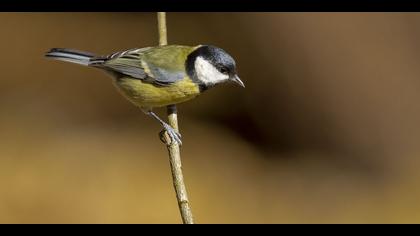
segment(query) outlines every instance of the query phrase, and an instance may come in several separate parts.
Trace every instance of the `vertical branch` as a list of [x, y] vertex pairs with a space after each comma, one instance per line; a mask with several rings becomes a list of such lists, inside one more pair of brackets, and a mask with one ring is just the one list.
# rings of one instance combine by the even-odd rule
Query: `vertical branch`
[[157, 13], [158, 21], [159, 41], [159, 46], [162, 46], [167, 45], [167, 35], [166, 18], [166, 12], [159, 12]]
[[[181, 214], [182, 220], [184, 224], [193, 224], [193, 218], [192, 213], [187, 194], [186, 188], [183, 177], [181, 161], [180, 150], [178, 143], [171, 141], [167, 134], [165, 136], [165, 140], [168, 149], [171, 169], [172, 173], [173, 183], [175, 190], [179, 208]], [[159, 45], [162, 46], [167, 45], [166, 12], [158, 12], [157, 15], [158, 20], [159, 40]], [[175, 105], [167, 106], [168, 119], [169, 123], [175, 130], [179, 131], [178, 127], [177, 110]]]

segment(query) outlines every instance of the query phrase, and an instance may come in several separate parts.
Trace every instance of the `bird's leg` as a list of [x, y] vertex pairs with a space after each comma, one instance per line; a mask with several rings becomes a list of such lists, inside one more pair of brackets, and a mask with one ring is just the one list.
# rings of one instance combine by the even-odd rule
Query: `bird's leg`
[[181, 136], [181, 134], [174, 129], [168, 124], [165, 122], [152, 111], [150, 110], [146, 111], [148, 112], [144, 112], [148, 115], [152, 117], [156, 120], [162, 125], [164, 129], [168, 134], [171, 139], [171, 144], [172, 142], [176, 142], [180, 145], [182, 145]]

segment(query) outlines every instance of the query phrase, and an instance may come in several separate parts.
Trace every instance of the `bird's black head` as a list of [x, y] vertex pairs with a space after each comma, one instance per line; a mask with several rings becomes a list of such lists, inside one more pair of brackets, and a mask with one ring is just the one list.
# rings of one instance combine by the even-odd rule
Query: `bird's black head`
[[186, 64], [186, 68], [189, 75], [194, 80], [198, 83], [207, 88], [223, 82], [231, 81], [235, 82], [244, 87], [244, 85], [237, 75], [236, 64], [234, 60], [227, 52], [220, 48], [213, 46], [205, 45], [200, 47], [195, 50], [188, 56]]

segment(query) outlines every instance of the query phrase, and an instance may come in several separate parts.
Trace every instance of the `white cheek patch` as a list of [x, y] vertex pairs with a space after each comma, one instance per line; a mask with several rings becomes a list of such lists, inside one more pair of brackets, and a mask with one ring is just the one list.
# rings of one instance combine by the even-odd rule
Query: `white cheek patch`
[[220, 83], [229, 79], [229, 76], [220, 72], [210, 63], [201, 57], [197, 57], [196, 61], [195, 62], [195, 68], [197, 75], [198, 79], [207, 85]]

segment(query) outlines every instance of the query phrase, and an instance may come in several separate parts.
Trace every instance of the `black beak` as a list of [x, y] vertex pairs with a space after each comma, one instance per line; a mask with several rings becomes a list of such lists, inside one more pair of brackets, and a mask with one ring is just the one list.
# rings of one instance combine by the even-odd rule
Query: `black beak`
[[231, 79], [231, 80], [239, 85], [244, 88], [245, 88], [245, 86], [243, 82], [242, 82], [238, 76], [238, 75], [235, 74]]

